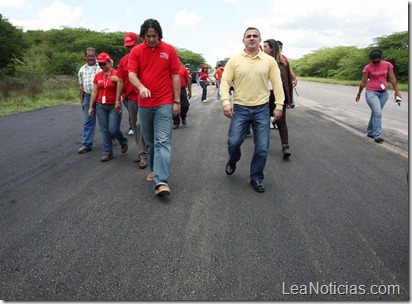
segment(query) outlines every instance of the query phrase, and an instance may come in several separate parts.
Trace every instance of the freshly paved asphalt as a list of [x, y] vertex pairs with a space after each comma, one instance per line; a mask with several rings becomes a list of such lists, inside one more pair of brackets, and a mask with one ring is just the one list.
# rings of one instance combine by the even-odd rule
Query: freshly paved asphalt
[[[271, 130], [271, 146], [265, 172], [266, 193], [255, 193], [249, 184], [249, 166], [253, 149], [253, 135], [247, 138], [242, 147], [242, 157], [233, 176], [227, 176], [224, 171], [227, 155], [227, 133], [229, 121], [223, 114], [220, 103], [214, 100], [214, 88], [209, 87], [209, 102], [201, 103], [199, 99], [200, 89], [195, 86], [187, 125], [173, 131], [173, 145], [170, 184], [172, 193], [168, 198], [155, 198], [152, 184], [144, 180], [149, 170], [140, 170], [133, 161], [136, 149], [132, 139], [127, 154], [121, 154], [118, 144], [114, 149], [115, 159], [101, 164], [101, 133], [97, 127], [93, 152], [77, 155], [82, 133], [82, 113], [78, 104], [44, 109], [0, 118], [1, 166], [0, 229], [0, 299], [19, 301], [78, 301], [211, 300], [215, 301], [334, 300], [409, 300], [409, 210], [407, 173], [408, 165], [407, 150], [391, 149], [390, 139], [380, 146], [363, 133], [326, 118], [314, 107], [303, 105], [305, 97], [301, 91], [295, 108], [287, 111], [292, 156], [288, 162], [282, 159], [278, 131]], [[123, 129], [127, 131], [127, 119], [123, 116]]]

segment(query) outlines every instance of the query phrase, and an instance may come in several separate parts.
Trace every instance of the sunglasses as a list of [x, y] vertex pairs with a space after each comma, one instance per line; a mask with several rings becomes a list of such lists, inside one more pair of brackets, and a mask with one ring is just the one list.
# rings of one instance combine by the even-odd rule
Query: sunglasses
[[108, 62], [107, 61], [103, 63], [99, 63], [99, 66], [102, 67], [106, 66]]

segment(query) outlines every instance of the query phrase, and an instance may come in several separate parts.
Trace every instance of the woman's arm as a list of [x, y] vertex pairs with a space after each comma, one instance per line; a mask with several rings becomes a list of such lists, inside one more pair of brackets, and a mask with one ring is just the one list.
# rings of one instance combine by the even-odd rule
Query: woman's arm
[[355, 99], [357, 103], [360, 100], [361, 94], [364, 88], [367, 84], [368, 79], [369, 77], [369, 73], [365, 72], [363, 72], [363, 75], [359, 85], [359, 88], [358, 93]]

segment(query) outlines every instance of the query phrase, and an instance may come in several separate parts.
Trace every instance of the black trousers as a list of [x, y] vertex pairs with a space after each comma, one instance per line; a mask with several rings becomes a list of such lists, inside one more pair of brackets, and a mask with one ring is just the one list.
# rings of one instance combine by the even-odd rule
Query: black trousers
[[173, 118], [173, 124], [178, 125], [180, 125], [180, 121], [184, 119], [186, 119], [190, 104], [188, 98], [187, 99], [187, 94], [186, 87], [182, 87], [181, 90], [180, 96], [181, 106], [181, 114]]

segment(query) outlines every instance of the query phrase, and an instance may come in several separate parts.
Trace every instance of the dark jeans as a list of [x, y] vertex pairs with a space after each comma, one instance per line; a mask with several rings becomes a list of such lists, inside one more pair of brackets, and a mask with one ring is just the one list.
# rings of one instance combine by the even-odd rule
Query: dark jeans
[[174, 117], [173, 120], [173, 124], [180, 126], [180, 121], [186, 119], [190, 104], [188, 98], [187, 99], [187, 94], [186, 87], [182, 87], [184, 88], [181, 88], [180, 98], [181, 104], [181, 114]]
[[204, 81], [200, 81], [200, 85], [202, 88], [203, 89], [202, 94], [201, 101], [203, 101], [207, 99], [207, 86], [205, 82]]
[[263, 173], [267, 158], [269, 147], [270, 127], [268, 118], [269, 114], [269, 108], [267, 104], [251, 107], [234, 104], [234, 114], [230, 124], [228, 135], [228, 143], [229, 161], [235, 163], [239, 161], [241, 157], [241, 146], [244, 141], [251, 126], [253, 130], [255, 147], [250, 167], [250, 179], [253, 181], [261, 181], [265, 178]]
[[[286, 122], [286, 107], [287, 109], [286, 103], [285, 103], [282, 108], [282, 115], [280, 119], [276, 121], [275, 122], [278, 127], [280, 137], [282, 145], [288, 145], [288, 128]], [[269, 104], [270, 112], [270, 116], [273, 116], [273, 112], [276, 107], [274, 94], [272, 89], [270, 92]]]

